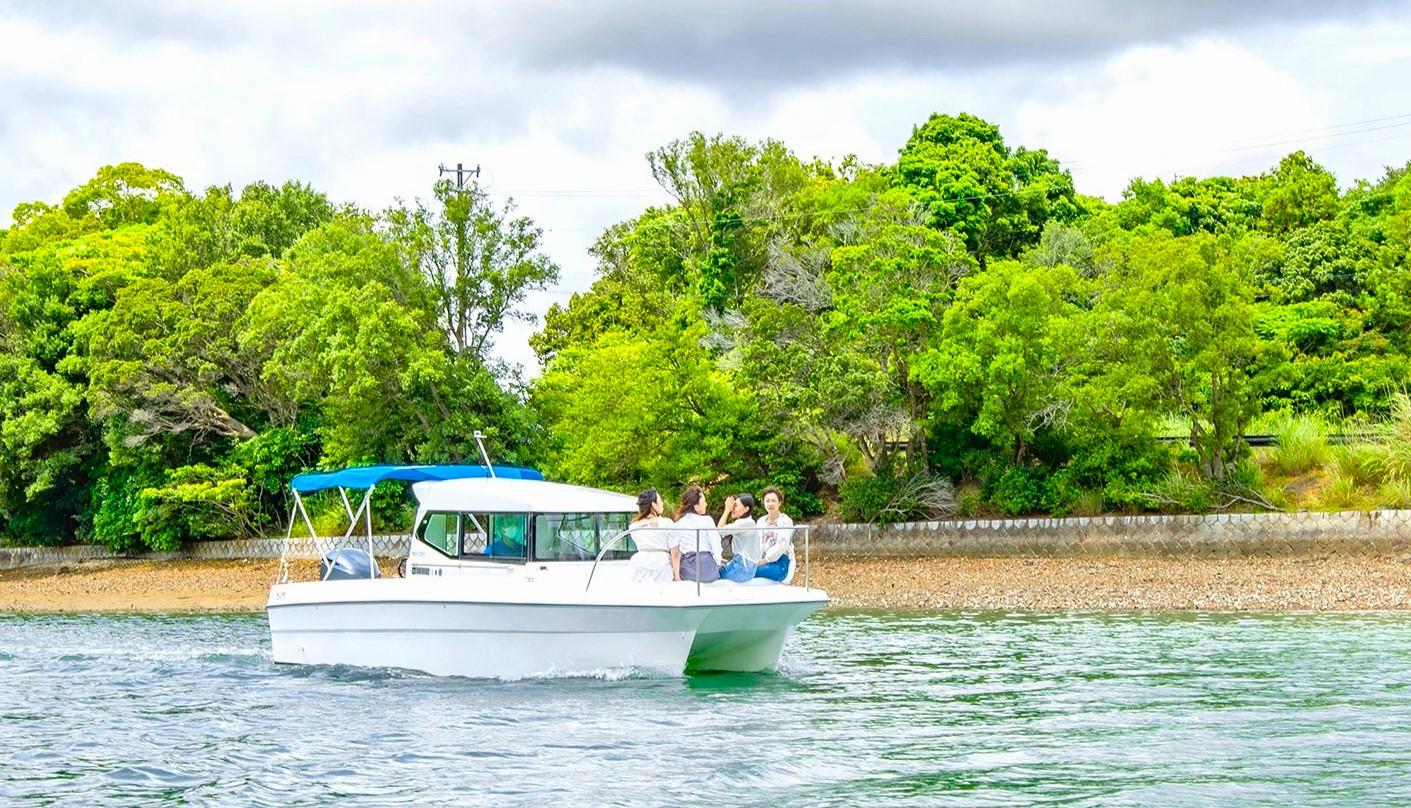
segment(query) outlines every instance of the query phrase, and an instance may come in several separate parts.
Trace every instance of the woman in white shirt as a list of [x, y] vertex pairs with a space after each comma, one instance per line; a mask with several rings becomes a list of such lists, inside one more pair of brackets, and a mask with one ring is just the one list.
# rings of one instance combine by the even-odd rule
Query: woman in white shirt
[[648, 489], [638, 494], [638, 511], [628, 528], [637, 550], [630, 560], [628, 567], [630, 579], [635, 582], [668, 582], [679, 579], [673, 567], [672, 541], [674, 522], [663, 515], [664, 504], [656, 489]]
[[766, 514], [757, 521], [757, 526], [764, 529], [761, 533], [762, 551], [754, 577], [783, 582], [788, 578], [794, 552], [792, 543], [793, 519], [780, 511], [783, 499], [782, 494], [776, 487], [765, 488], [763, 499]]
[[678, 580], [698, 581], [704, 583], [714, 582], [719, 579], [722, 542], [716, 523], [707, 513], [707, 500], [700, 486], [691, 485], [683, 493], [681, 507], [676, 520], [676, 529], [672, 535], [672, 564]]
[[760, 554], [760, 541], [757, 532], [751, 529], [755, 526], [754, 514], [757, 506], [755, 498], [750, 493], [744, 493], [734, 496], [727, 496], [723, 510], [718, 523], [722, 537], [731, 539], [732, 556], [743, 556], [751, 562], [758, 561]]

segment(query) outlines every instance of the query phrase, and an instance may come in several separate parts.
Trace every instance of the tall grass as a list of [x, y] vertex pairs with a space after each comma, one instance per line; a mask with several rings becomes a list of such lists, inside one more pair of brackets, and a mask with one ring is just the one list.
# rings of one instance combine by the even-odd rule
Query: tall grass
[[1336, 471], [1326, 487], [1321, 493], [1320, 500], [1321, 510], [1347, 510], [1359, 508], [1360, 503], [1359, 490], [1356, 482], [1353, 478]]
[[1387, 452], [1382, 445], [1363, 443], [1335, 447], [1332, 451], [1332, 463], [1335, 475], [1350, 479], [1355, 486], [1372, 486], [1384, 476]]
[[1312, 415], [1298, 415], [1283, 417], [1272, 426], [1276, 442], [1268, 456], [1270, 468], [1277, 474], [1289, 476], [1299, 475], [1326, 465], [1332, 457], [1327, 425], [1322, 419]]
[[1378, 503], [1380, 507], [1393, 508], [1411, 508], [1411, 480], [1392, 478], [1388, 478], [1380, 487], [1378, 493]]
[[1397, 481], [1411, 482], [1411, 394], [1401, 390], [1391, 396], [1389, 416], [1385, 426], [1384, 443], [1386, 453], [1383, 462], [1383, 471], [1387, 478]]

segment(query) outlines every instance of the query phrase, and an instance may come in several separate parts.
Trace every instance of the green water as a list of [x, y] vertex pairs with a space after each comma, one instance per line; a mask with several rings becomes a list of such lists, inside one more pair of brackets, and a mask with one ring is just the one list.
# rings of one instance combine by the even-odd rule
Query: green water
[[273, 666], [263, 617], [0, 617], [0, 804], [421, 805], [500, 804], [1166, 805], [1411, 804], [1411, 622], [1400, 615], [1274, 616], [906, 614], [828, 612], [807, 621], [789, 642], [780, 675], [499, 681], [441, 679], [401, 672]]

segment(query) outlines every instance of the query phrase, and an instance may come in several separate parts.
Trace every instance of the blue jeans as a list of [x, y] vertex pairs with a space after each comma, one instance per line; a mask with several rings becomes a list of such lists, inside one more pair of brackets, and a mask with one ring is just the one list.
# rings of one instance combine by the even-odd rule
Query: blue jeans
[[787, 576], [791, 562], [789, 555], [784, 555], [775, 561], [764, 564], [760, 564], [755, 571], [755, 577], [782, 582]]

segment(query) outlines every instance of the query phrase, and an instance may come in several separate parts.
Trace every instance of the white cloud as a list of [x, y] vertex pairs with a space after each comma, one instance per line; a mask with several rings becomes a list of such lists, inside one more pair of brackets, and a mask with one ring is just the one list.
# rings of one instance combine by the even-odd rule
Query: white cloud
[[1327, 114], [1293, 77], [1230, 43], [1206, 40], [1180, 48], [1140, 47], [1109, 60], [1097, 74], [1071, 74], [1061, 77], [1057, 97], [1028, 99], [1018, 107], [1012, 140], [1044, 146], [1072, 170], [1079, 190], [1116, 200], [1133, 175], [1165, 178], [1201, 173], [1206, 166], [1225, 165], [1235, 173], [1260, 171], [1267, 163], [1267, 152], [1238, 150], [1260, 134], [1301, 130], [1319, 126]]
[[[574, 57], [570, 6], [509, 6], [242, 4], [206, 9], [155, 2], [77, 10], [58, 4], [13, 5], [0, 21], [0, 223], [20, 200], [56, 200], [104, 164], [134, 159], [182, 175], [190, 187], [300, 178], [338, 199], [375, 209], [428, 192], [439, 163], [479, 163], [494, 195], [510, 194], [545, 230], [546, 249], [564, 270], [560, 288], [530, 301], [536, 314], [592, 283], [593, 263], [586, 250], [605, 227], [666, 199], [648, 173], [643, 154], [693, 130], [779, 138], [802, 156], [890, 161], [916, 125], [932, 112], [972, 112], [1000, 124], [1010, 144], [1045, 148], [1073, 165], [1079, 190], [1114, 197], [1132, 176], [1259, 172], [1302, 144], [1348, 183], [1411, 157], [1411, 124], [1375, 131], [1324, 127], [1411, 112], [1411, 27], [1405, 14], [1321, 11], [1311, 17], [1284, 17], [1277, 3], [1210, 22], [1191, 11], [1152, 10], [1110, 38], [1097, 36], [1073, 54], [1040, 39], [1052, 33], [1011, 10], [974, 10], [945, 35], [981, 30], [994, 49], [971, 61], [934, 57], [914, 42], [901, 62], [887, 57], [887, 37], [905, 16], [856, 25], [821, 25], [816, 36], [854, 35], [855, 50], [830, 45], [802, 71], [744, 79], [729, 70], [654, 64], [661, 48], [605, 59], [600, 42]], [[786, 13], [748, 2], [720, 30], [739, 30], [754, 19], [770, 30], [777, 56], [810, 45], [807, 30], [792, 38]], [[742, 41], [723, 35], [681, 58], [749, 61]], [[515, 324], [498, 342], [503, 357], [532, 366], [527, 327]], [[1070, 6], [1101, 9], [1105, 0], [1070, 0]], [[1280, 145], [1238, 152], [1236, 147], [1288, 140]], [[515, 58], [532, 45], [541, 56]]]

